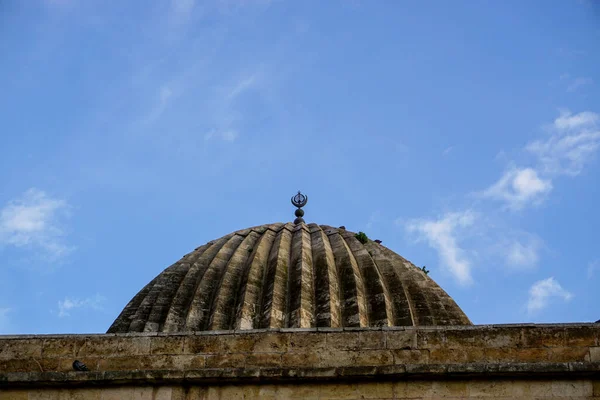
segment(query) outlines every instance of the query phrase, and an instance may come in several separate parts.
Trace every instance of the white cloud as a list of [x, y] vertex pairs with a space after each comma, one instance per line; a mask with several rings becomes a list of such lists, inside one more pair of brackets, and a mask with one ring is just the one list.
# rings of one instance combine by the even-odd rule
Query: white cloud
[[183, 24], [188, 22], [194, 9], [195, 5], [195, 0], [171, 0], [171, 18], [174, 24]]
[[552, 298], [560, 298], [567, 302], [574, 296], [569, 292], [567, 291], [552, 277], [535, 282], [531, 287], [529, 291], [529, 297], [527, 305], [527, 310], [530, 314], [543, 309], [549, 304]]
[[579, 113], [574, 115], [568, 110], [562, 110], [560, 116], [556, 118], [553, 125], [556, 129], [561, 131], [577, 129], [591, 127], [597, 123], [599, 119], [599, 115], [596, 113], [587, 111]]
[[554, 132], [548, 139], [531, 142], [525, 147], [528, 151], [537, 156], [539, 162], [545, 173], [552, 174], [564, 174], [572, 176], [578, 175], [586, 164], [591, 160], [600, 146], [600, 129], [597, 129], [597, 124], [600, 119], [598, 114], [591, 112], [584, 112], [574, 115], [568, 112], [564, 112], [554, 121], [553, 128]]
[[463, 249], [459, 246], [457, 238], [457, 230], [473, 225], [477, 215], [471, 211], [464, 212], [449, 213], [437, 220], [432, 220], [418, 219], [409, 221], [406, 227], [407, 231], [419, 234], [421, 239], [425, 239], [431, 247], [437, 250], [441, 263], [454, 277], [459, 283], [464, 285], [472, 283], [471, 268], [470, 262], [465, 255]]
[[521, 209], [529, 204], [537, 204], [543, 200], [544, 196], [552, 190], [552, 184], [550, 180], [545, 180], [540, 178], [535, 170], [531, 168], [512, 168], [504, 173], [504, 175], [493, 185], [480, 194], [484, 197], [504, 201], [510, 209], [517, 210]]
[[234, 87], [230, 88], [228, 93], [225, 98], [229, 101], [233, 101], [245, 91], [251, 88], [255, 85], [256, 81], [256, 75], [252, 75], [238, 82]]
[[442, 153], [444, 156], [449, 154], [450, 153], [454, 150], [454, 146], [450, 146], [446, 148], [445, 148]]
[[227, 142], [232, 142], [236, 140], [238, 136], [237, 132], [233, 130], [229, 130], [221, 131], [212, 130], [207, 133], [206, 133], [204, 137], [206, 141], [216, 138], [220, 139]]
[[520, 241], [515, 240], [507, 245], [505, 250], [506, 264], [512, 267], [531, 267], [537, 264], [539, 260], [539, 254], [540, 242], [536, 240], [531, 240], [524, 244]]
[[572, 92], [576, 91], [578, 89], [583, 86], [593, 84], [593, 80], [590, 78], [582, 77], [578, 77], [580, 78], [575, 78], [569, 85], [567, 88], [567, 91]]
[[66, 255], [72, 248], [66, 245], [64, 241], [65, 234], [61, 228], [61, 219], [68, 216], [68, 206], [66, 201], [49, 197], [45, 192], [38, 189], [32, 188], [25, 192], [21, 197], [11, 201], [0, 211], [0, 245], [8, 245], [21, 248], [39, 249], [52, 258], [56, 258]]
[[65, 297], [65, 299], [58, 302], [58, 316], [62, 318], [70, 316], [70, 312], [75, 309], [87, 309], [102, 310], [102, 304], [106, 299], [98, 294], [94, 297], [82, 299]]

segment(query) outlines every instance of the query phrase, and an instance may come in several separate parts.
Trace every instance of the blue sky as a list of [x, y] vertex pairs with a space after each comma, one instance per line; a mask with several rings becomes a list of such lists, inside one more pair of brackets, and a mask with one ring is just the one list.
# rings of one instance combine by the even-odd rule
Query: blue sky
[[376, 1], [193, 0], [112, 2], [63, 0], [5, 1], [0, 6], [0, 333], [104, 332], [133, 295], [156, 275], [195, 247], [238, 229], [295, 218], [289, 199], [299, 188], [309, 196], [305, 220], [364, 232], [420, 266], [426, 265], [431, 275], [459, 304], [474, 323], [567, 322], [600, 320], [599, 176], [600, 170], [600, 3], [592, 1]]

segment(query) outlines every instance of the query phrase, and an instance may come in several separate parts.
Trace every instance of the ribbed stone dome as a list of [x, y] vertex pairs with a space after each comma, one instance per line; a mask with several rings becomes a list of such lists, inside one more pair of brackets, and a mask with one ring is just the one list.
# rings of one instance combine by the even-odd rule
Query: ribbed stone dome
[[275, 223], [237, 231], [199, 247], [159, 274], [132, 299], [107, 332], [164, 332], [275, 328], [406, 326], [429, 325], [466, 325], [472, 323], [448, 294], [416, 266], [382, 245], [369, 240], [363, 244], [349, 231], [324, 225], [308, 224]]

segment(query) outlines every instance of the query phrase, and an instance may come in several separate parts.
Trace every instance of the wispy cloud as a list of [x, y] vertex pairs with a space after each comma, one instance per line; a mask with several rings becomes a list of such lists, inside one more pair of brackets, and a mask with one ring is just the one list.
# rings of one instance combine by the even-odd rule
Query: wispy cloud
[[562, 131], [566, 131], [583, 128], [587, 128], [592, 127], [596, 125], [600, 118], [598, 114], [593, 112], [588, 111], [579, 113], [574, 115], [568, 110], [564, 110], [560, 112], [560, 116], [556, 118], [553, 125], [557, 130]]
[[530, 142], [525, 149], [537, 157], [544, 172], [548, 174], [563, 174], [573, 176], [578, 175], [584, 167], [593, 157], [600, 146], [600, 130], [597, 126], [600, 119], [600, 115], [593, 112], [583, 112], [574, 115], [565, 110], [554, 122], [552, 127], [553, 133], [548, 139]]
[[210, 140], [215, 139], [217, 138], [227, 142], [232, 142], [236, 140], [238, 136], [237, 132], [233, 130], [228, 130], [222, 131], [212, 130], [207, 133], [206, 133], [204, 137], [206, 141]]
[[454, 146], [450, 146], [446, 148], [445, 148], [442, 153], [444, 156], [449, 154], [454, 150]]
[[471, 264], [466, 255], [464, 250], [459, 246], [457, 236], [460, 230], [467, 227], [472, 226], [475, 222], [477, 214], [469, 210], [463, 212], [449, 213], [436, 220], [416, 219], [409, 221], [406, 227], [407, 231], [418, 235], [417, 239], [426, 240], [429, 246], [435, 249], [438, 253], [442, 266], [446, 268], [454, 277], [459, 283], [464, 285], [471, 284], [473, 280], [471, 274]]
[[506, 244], [504, 253], [506, 258], [506, 264], [511, 267], [516, 268], [529, 268], [535, 266], [539, 260], [540, 241], [532, 239], [526, 242], [515, 240]]
[[52, 259], [56, 259], [67, 254], [72, 248], [65, 243], [65, 233], [61, 227], [62, 220], [69, 216], [69, 207], [66, 201], [48, 196], [44, 191], [33, 188], [27, 191], [20, 197], [11, 201], [0, 210], [0, 245], [5, 245], [41, 251]]
[[99, 310], [103, 309], [102, 306], [106, 299], [102, 296], [97, 294], [95, 297], [91, 297], [83, 299], [66, 297], [62, 300], [58, 301], [58, 316], [62, 318], [70, 316], [70, 312], [76, 309], [88, 309]]
[[228, 92], [225, 98], [229, 101], [233, 101], [245, 91], [251, 88], [255, 84], [256, 80], [256, 75], [252, 75], [247, 77], [236, 83], [233, 87], [228, 89]]
[[187, 23], [190, 19], [195, 7], [195, 0], [171, 0], [171, 21], [175, 24], [182, 24]]
[[566, 90], [569, 92], [574, 92], [584, 86], [593, 84], [594, 82], [592, 78], [586, 77], [574, 77], [567, 73], [565, 73], [560, 76], [560, 81], [566, 85], [567, 85]]
[[552, 189], [552, 184], [550, 180], [545, 180], [540, 178], [536, 170], [529, 168], [512, 168], [505, 172], [503, 176], [494, 184], [487, 189], [480, 193], [481, 196], [505, 202], [508, 207], [513, 210], [519, 210], [530, 204], [539, 204], [543, 199]]
[[529, 291], [529, 298], [526, 306], [528, 313], [532, 314], [543, 309], [549, 305], [553, 298], [558, 298], [568, 302], [573, 296], [570, 292], [567, 291], [552, 277], [535, 282], [531, 287]]
[[584, 86], [593, 84], [593, 79], [585, 77], [580, 77], [573, 79], [570, 83], [567, 88], [567, 91], [572, 92], [573, 92]]

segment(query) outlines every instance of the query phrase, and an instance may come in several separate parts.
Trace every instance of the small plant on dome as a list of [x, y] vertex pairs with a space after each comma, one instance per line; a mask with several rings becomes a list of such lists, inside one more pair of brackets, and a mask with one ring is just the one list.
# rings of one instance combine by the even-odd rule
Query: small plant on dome
[[368, 241], [369, 240], [367, 236], [364, 232], [360, 231], [356, 234], [355, 233], [355, 238], [363, 244], [366, 244]]
[[423, 272], [427, 275], [428, 275], [430, 271], [425, 267], [427, 266], [422, 266], [424, 267], [420, 268], [422, 271]]

